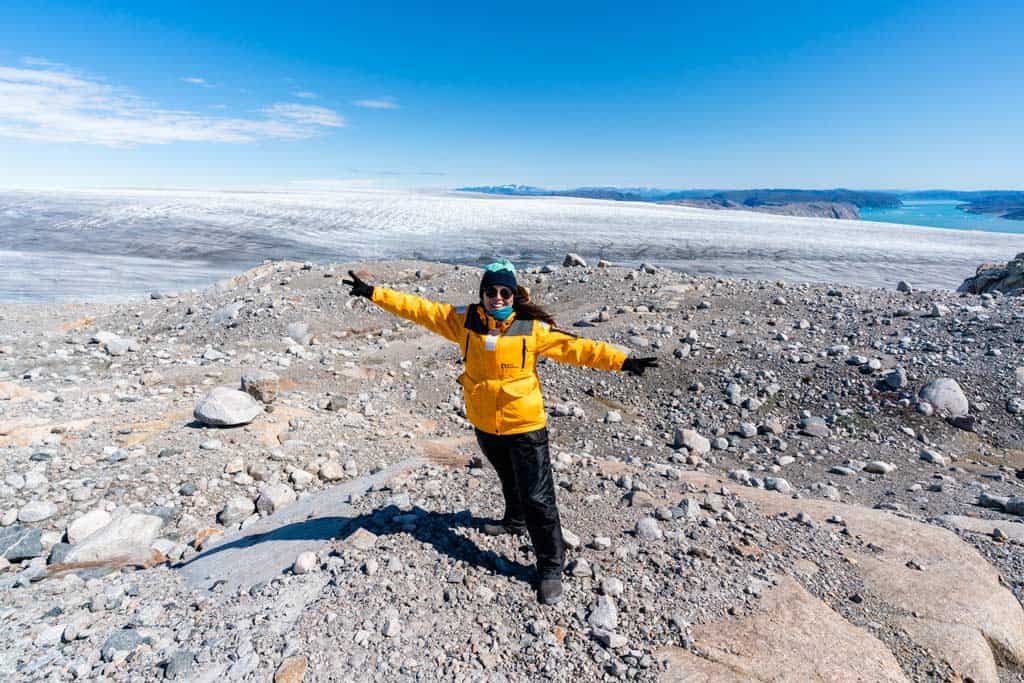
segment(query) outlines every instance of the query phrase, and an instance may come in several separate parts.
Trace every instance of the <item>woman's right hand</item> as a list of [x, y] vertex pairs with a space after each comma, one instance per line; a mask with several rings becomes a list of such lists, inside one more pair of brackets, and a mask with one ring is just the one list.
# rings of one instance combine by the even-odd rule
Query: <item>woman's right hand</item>
[[352, 280], [343, 279], [342, 284], [351, 286], [350, 295], [355, 296], [359, 296], [372, 299], [374, 287], [368, 284], [358, 277], [353, 270], [349, 270], [348, 273]]
[[622, 366], [622, 370], [627, 372], [635, 376], [642, 376], [647, 368], [658, 368], [658, 362], [656, 357], [645, 357], [641, 358], [627, 357]]

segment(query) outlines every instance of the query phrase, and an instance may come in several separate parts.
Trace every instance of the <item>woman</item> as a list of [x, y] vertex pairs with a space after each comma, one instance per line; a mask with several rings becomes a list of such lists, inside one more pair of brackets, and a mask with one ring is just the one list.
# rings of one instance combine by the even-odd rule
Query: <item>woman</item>
[[498, 474], [505, 501], [505, 514], [500, 523], [484, 525], [484, 532], [493, 535], [529, 532], [537, 562], [538, 598], [542, 604], [554, 604], [562, 598], [561, 574], [564, 566], [564, 545], [549, 457], [546, 417], [536, 367], [539, 355], [563, 362], [605, 370], [624, 370], [639, 376], [649, 367], [657, 367], [656, 358], [631, 358], [607, 344], [580, 338], [557, 329], [551, 316], [530, 300], [526, 289], [517, 285], [514, 266], [507, 260], [487, 265], [479, 287], [480, 303], [464, 306], [436, 303], [413, 295], [369, 285], [349, 270], [351, 294], [368, 298], [383, 309], [421, 325], [460, 346], [465, 370], [458, 379], [463, 388], [467, 418], [474, 425], [479, 446]]

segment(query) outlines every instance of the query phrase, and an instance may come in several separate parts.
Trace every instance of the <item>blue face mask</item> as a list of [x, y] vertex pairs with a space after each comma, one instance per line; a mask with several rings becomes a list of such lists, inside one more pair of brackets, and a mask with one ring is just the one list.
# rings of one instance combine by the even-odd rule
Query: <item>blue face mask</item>
[[514, 308], [513, 306], [507, 306], [500, 309], [493, 311], [487, 311], [487, 314], [499, 321], [504, 321], [510, 317], [513, 312]]

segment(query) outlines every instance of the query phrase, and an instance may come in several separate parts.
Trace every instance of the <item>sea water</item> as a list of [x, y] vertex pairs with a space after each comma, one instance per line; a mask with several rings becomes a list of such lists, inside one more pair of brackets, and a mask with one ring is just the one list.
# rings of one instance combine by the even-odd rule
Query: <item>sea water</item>
[[961, 200], [905, 200], [902, 206], [897, 208], [864, 208], [859, 211], [862, 220], [963, 230], [1024, 234], [1024, 221], [1004, 219], [995, 214], [972, 214], [957, 208], [966, 204]]
[[1024, 250], [1024, 235], [918, 227], [877, 222], [822, 219], [644, 203], [553, 197], [506, 197], [460, 193], [360, 189], [331, 192], [250, 192], [117, 190], [42, 192], [0, 192], [0, 302], [123, 300], [148, 294], [204, 287], [273, 258], [338, 263], [380, 260], [417, 259], [479, 266], [505, 256], [521, 266], [559, 265], [567, 252], [634, 267], [644, 262], [685, 272], [757, 280], [805, 281], [892, 288], [903, 278], [916, 287], [956, 288], [982, 262], [1005, 261]]

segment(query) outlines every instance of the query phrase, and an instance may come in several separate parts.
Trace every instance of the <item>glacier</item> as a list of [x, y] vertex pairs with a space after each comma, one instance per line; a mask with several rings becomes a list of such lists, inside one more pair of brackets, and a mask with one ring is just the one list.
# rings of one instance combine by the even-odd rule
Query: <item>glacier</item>
[[522, 265], [558, 264], [567, 251], [624, 265], [646, 262], [692, 273], [751, 279], [819, 282], [889, 288], [902, 278], [921, 288], [955, 288], [983, 262], [1007, 260], [1024, 249], [1023, 235], [940, 229], [861, 221], [846, 221], [644, 203], [553, 197], [515, 197], [448, 192], [358, 188], [327, 191], [280, 189], [252, 191], [116, 189], [41, 191], [0, 191], [0, 301], [59, 301], [122, 300], [151, 292], [200, 288], [271, 258], [334, 262], [395, 259], [416, 259], [477, 265], [505, 256]]

